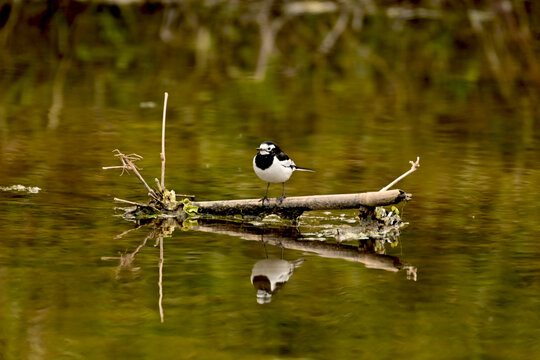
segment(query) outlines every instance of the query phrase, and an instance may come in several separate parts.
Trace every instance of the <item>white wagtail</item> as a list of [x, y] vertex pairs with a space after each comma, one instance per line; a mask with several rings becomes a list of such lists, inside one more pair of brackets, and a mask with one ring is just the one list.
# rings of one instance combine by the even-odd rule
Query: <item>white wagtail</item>
[[296, 166], [293, 160], [289, 158], [287, 154], [282, 151], [275, 142], [265, 141], [257, 148], [258, 152], [253, 161], [253, 167], [255, 172], [259, 178], [268, 183], [265, 196], [260, 200], [263, 202], [268, 199], [268, 191], [270, 183], [283, 183], [283, 192], [281, 197], [277, 198], [280, 203], [282, 202], [285, 197], [285, 183], [291, 176], [294, 171], [306, 171], [315, 172], [313, 170]]

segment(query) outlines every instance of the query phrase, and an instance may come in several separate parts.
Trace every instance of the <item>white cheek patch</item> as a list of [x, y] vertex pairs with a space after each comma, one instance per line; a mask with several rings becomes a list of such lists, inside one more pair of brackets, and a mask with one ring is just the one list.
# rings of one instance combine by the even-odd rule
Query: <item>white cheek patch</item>
[[273, 145], [269, 145], [271, 146], [264, 144], [263, 143], [260, 147], [260, 152], [263, 156], [264, 155], [270, 154], [275, 147]]
[[260, 151], [259, 152], [264, 155], [270, 153], [273, 148], [273, 146], [262, 143], [259, 147]]

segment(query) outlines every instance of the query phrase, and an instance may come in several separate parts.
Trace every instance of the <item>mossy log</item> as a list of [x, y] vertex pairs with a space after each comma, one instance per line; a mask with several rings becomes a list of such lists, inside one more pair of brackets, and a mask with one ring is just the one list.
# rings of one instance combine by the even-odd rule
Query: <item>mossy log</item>
[[[275, 214], [286, 219], [295, 220], [306, 211], [323, 210], [360, 209], [363, 218], [374, 217], [374, 211], [376, 207], [391, 205], [410, 200], [413, 195], [397, 189], [384, 191], [344, 194], [302, 196], [285, 198], [281, 203], [276, 197], [263, 202], [259, 199], [226, 200], [208, 201], [191, 201], [187, 198], [180, 202], [176, 201], [174, 192], [166, 190], [164, 194], [172, 195], [172, 200], [168, 200], [169, 196], [163, 196], [163, 200], [159, 201], [153, 199], [147, 204], [142, 204], [115, 198], [115, 201], [136, 205], [128, 208], [122, 208], [125, 218], [134, 220], [159, 217], [161, 216], [168, 217], [172, 216], [182, 218], [191, 215], [229, 217], [239, 215], [246, 218], [263, 218], [268, 215]], [[154, 197], [163, 194], [156, 192]], [[194, 208], [197, 212], [191, 212]]]
[[263, 204], [260, 199], [231, 200], [211, 201], [193, 201], [191, 204], [198, 207], [198, 213], [206, 215], [229, 216], [239, 214], [245, 216], [265, 216], [271, 214], [277, 214], [286, 218], [294, 219], [301, 215], [304, 211], [321, 210], [352, 209], [357, 209], [363, 207], [372, 208], [389, 205], [396, 204], [402, 201], [410, 199], [412, 195], [398, 189], [383, 191], [346, 194], [322, 195], [287, 197], [280, 203], [277, 198], [270, 199]]

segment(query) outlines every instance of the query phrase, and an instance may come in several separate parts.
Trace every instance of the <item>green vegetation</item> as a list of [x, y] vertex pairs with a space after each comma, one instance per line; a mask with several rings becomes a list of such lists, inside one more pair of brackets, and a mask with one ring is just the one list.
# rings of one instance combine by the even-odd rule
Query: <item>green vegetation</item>
[[[164, 78], [198, 82], [203, 77], [205, 82], [220, 84], [224, 78], [253, 77], [257, 80], [271, 79], [267, 86], [283, 79], [291, 78], [312, 83], [315, 87], [328, 83], [334, 91], [343, 87], [342, 81], [360, 81], [364, 84], [359, 95], [364, 98], [382, 93], [395, 94], [399, 106], [405, 106], [434, 83], [447, 82], [449, 94], [458, 99], [468, 97], [486, 82], [494, 81], [499, 95], [509, 101], [516, 92], [525, 94], [540, 86], [540, 73], [537, 65], [540, 5], [533, 1], [422, 1], [409, 4], [387, 1], [381, 3], [368, 0], [333, 2], [260, 1], [248, 2], [225, 1], [205, 2], [196, 1], [140, 2], [96, 2], [55, 0], [47, 2], [3, 2], [0, 13], [0, 40], [6, 50], [0, 56], [7, 69], [17, 65], [18, 71], [2, 78], [2, 87], [8, 90], [0, 100], [5, 102], [10, 97], [20, 97], [23, 79], [43, 77], [46, 73], [57, 73], [57, 80], [62, 81], [61, 67], [84, 69], [109, 86], [114, 86], [114, 76], [124, 76], [130, 73], [153, 72]], [[119, 90], [114, 95], [126, 105], [130, 94]], [[24, 94], [35, 99], [38, 94]]]

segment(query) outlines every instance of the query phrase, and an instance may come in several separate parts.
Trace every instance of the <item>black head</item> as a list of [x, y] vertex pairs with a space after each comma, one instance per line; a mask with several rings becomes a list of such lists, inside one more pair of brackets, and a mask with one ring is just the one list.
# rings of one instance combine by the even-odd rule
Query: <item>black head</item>
[[259, 147], [256, 149], [260, 152], [259, 153], [263, 155], [270, 154], [274, 155], [280, 153], [281, 151], [277, 144], [271, 141], [264, 141], [266, 142], [261, 143]]

